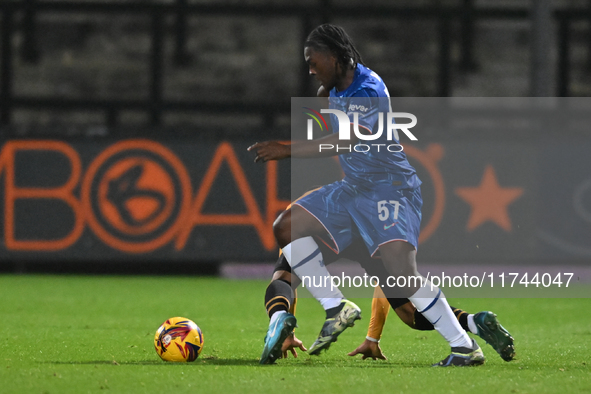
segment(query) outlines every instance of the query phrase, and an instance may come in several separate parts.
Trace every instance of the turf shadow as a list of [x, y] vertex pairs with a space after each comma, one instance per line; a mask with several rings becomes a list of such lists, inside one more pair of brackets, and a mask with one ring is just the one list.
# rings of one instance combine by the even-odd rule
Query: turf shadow
[[173, 362], [166, 362], [159, 360], [148, 360], [126, 361], [104, 360], [76, 361], [50, 361], [38, 362], [44, 364], [67, 365], [111, 365], [115, 366], [126, 365], [151, 365], [164, 366], [162, 365], [171, 366], [194, 365], [258, 365], [258, 359], [247, 360], [229, 359], [205, 359], [201, 360], [199, 359], [193, 362], [185, 363], [181, 362], [177, 363]]
[[[193, 362], [186, 363], [180, 362], [167, 362], [159, 360], [135, 360], [127, 361], [105, 360], [73, 361], [48, 361], [38, 362], [42, 364], [67, 365], [110, 365], [114, 366], [129, 365], [179, 366], [205, 366], [210, 365], [217, 366], [221, 365], [234, 366], [259, 366], [259, 359], [242, 359], [200, 358]], [[430, 365], [426, 365], [411, 363], [406, 363], [395, 361], [375, 361], [369, 360], [365, 361], [357, 360], [338, 361], [332, 360], [328, 362], [325, 360], [310, 359], [287, 363], [281, 362], [271, 365], [265, 365], [260, 367], [271, 368], [292, 367], [296, 366], [299, 368], [315, 368], [328, 365], [346, 368], [402, 368], [407, 367], [411, 368], [424, 367], [430, 367]]]

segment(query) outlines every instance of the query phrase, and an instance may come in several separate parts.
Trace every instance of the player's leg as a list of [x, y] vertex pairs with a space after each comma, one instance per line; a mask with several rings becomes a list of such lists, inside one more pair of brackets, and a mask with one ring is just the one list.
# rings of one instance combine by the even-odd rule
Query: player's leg
[[[415, 305], [418, 310], [434, 327], [450, 345], [452, 350], [450, 355], [434, 366], [461, 366], [478, 365], [484, 363], [484, 356], [478, 344], [468, 336], [466, 332], [460, 325], [440, 289], [432, 285], [427, 281], [423, 281], [422, 287], [420, 281], [413, 281], [409, 278], [422, 278], [416, 268], [416, 251], [413, 245], [403, 241], [393, 241], [380, 246], [380, 254], [385, 266], [391, 277], [397, 277], [398, 289], [403, 289], [410, 301]], [[406, 285], [404, 288], [400, 286], [400, 278], [405, 278]]]
[[[407, 302], [395, 309], [395, 311], [400, 319], [411, 328], [422, 331], [430, 331], [435, 329], [433, 325], [421, 314], [411, 302], [407, 298]], [[472, 325], [474, 315], [450, 305], [450, 308], [453, 312], [461, 327], [467, 332], [477, 334], [476, 326]]]
[[[284, 332], [289, 330], [290, 326], [295, 325], [295, 309], [297, 302], [297, 295], [296, 288], [300, 283], [299, 278], [291, 273], [291, 268], [282, 252], [275, 265], [272, 279], [265, 292], [265, 308], [269, 317], [270, 321], [269, 327], [274, 329], [270, 332], [278, 332], [282, 335], [276, 338], [272, 338], [269, 334], [265, 338], [265, 345], [261, 359], [261, 364], [271, 364], [277, 359], [281, 357], [283, 345], [289, 335]], [[340, 257], [320, 241], [319, 246], [322, 252], [325, 264], [328, 265]], [[274, 331], [275, 323], [280, 316], [278, 331]]]
[[[509, 332], [503, 327], [492, 312], [480, 312], [476, 314], [471, 314], [461, 309], [450, 306], [460, 325], [466, 332], [470, 332], [479, 336], [492, 346], [505, 361], [511, 361], [515, 354], [513, 339]], [[403, 322], [413, 329], [428, 331], [436, 329], [431, 322], [425, 318], [407, 298], [386, 298], [380, 287], [376, 287], [372, 304], [372, 311], [366, 339], [379, 342], [387, 314], [383, 306], [389, 304]], [[342, 257], [354, 261], [358, 261], [370, 276], [381, 278], [386, 276], [383, 265], [377, 263], [376, 259], [372, 259], [364, 245], [358, 241], [354, 241], [352, 245], [343, 253]], [[383, 298], [377, 302], [376, 297]]]
[[[514, 339], [511, 335], [501, 324], [497, 319], [497, 315], [489, 311], [484, 311], [472, 314], [461, 309], [450, 306], [460, 325], [467, 332], [477, 335], [493, 347], [503, 360], [510, 361], [515, 357]], [[395, 310], [401, 320], [414, 329], [427, 331], [435, 329], [432, 323], [422, 315], [410, 301]]]
[[[327, 233], [323, 225], [305, 210], [298, 206], [293, 206], [281, 214], [275, 222], [273, 228], [276, 239], [293, 272], [301, 279], [307, 279], [311, 282], [322, 283], [330, 275], [324, 264], [323, 256], [313, 236]], [[338, 306], [343, 297], [341, 292], [336, 288], [332, 289], [328, 286], [309, 286], [308, 288], [312, 294], [321, 304], [327, 310]]]
[[269, 327], [265, 338], [263, 351], [260, 360], [260, 364], [272, 364], [282, 356], [282, 346], [284, 342], [293, 331], [297, 323], [295, 316], [289, 312], [293, 305], [295, 297], [291, 285], [292, 277], [290, 268], [284, 256], [280, 255], [276, 264], [272, 280], [268, 286], [265, 293], [265, 307], [270, 320]]
[[[424, 288], [420, 286], [422, 277], [417, 271], [415, 258], [416, 254], [415, 247], [410, 243], [396, 240], [402, 239], [413, 231], [408, 224], [413, 222], [410, 217], [413, 213], [408, 204], [402, 203], [398, 217], [393, 218], [392, 222], [401, 221], [395, 231], [389, 226], [385, 226], [387, 233], [374, 240], [384, 264], [376, 264], [375, 260], [368, 258], [368, 253], [362, 251], [357, 255], [347, 256], [360, 262], [370, 276], [375, 276], [379, 278], [382, 285], [379, 290], [385, 291], [388, 302], [406, 324], [415, 328], [415, 306], [409, 302], [409, 298], [414, 298], [420, 305], [424, 304], [422, 310], [426, 316], [419, 314], [418, 322], [423, 326], [425, 322], [442, 334], [455, 351], [459, 350], [470, 354], [468, 363], [472, 364], [481, 363], [483, 358], [481, 351], [477, 344], [471, 340], [459, 324], [446, 301], [439, 293], [439, 289], [433, 288], [429, 295], [430, 287]], [[373, 318], [376, 312], [372, 307], [372, 316], [368, 333], [369, 340], [378, 340], [381, 333], [384, 319]], [[360, 231], [366, 235], [370, 232], [369, 228], [378, 228], [379, 234], [379, 227], [368, 223], [365, 227], [361, 221]], [[404, 284], [390, 282], [390, 279], [405, 278]], [[466, 363], [463, 357], [452, 362], [457, 364]], [[413, 285], [408, 278], [419, 278]], [[412, 241], [416, 242], [418, 238], [418, 230], [416, 234]], [[353, 252], [361, 249], [353, 247]], [[371, 324], [381, 320], [381, 324]], [[367, 213], [361, 212], [366, 217]]]
[[[372, 314], [368, 332], [368, 336], [376, 340], [380, 339], [383, 325], [388, 311], [384, 309], [384, 305], [389, 305], [396, 313], [400, 320], [411, 328], [419, 330], [435, 330], [434, 326], [425, 318], [407, 298], [387, 298], [379, 285], [374, 291], [374, 299], [379, 298], [380, 302], [372, 303]], [[383, 264], [377, 259], [371, 257], [363, 243], [358, 239], [353, 241], [350, 247], [341, 254], [342, 257], [359, 263], [369, 276], [381, 278], [386, 278], [388, 274]], [[450, 307], [454, 312], [460, 324], [464, 330], [469, 331], [467, 314], [460, 309]]]
[[290, 267], [285, 257], [282, 253], [278, 258], [274, 268], [273, 275], [271, 281], [267, 287], [265, 293], [265, 308], [270, 319], [277, 313], [286, 312], [290, 311], [295, 300], [295, 296], [292, 285], [294, 278], [297, 286], [298, 277], [292, 276]]
[[[281, 253], [274, 268], [272, 279], [265, 292], [265, 308], [270, 319], [272, 319], [275, 313], [285, 311], [295, 315], [295, 311], [297, 303], [297, 288], [300, 283], [299, 278], [291, 273], [291, 268], [284, 255]], [[317, 243], [323, 255], [324, 265], [329, 265], [340, 257], [333, 251], [321, 242]], [[285, 285], [289, 286], [294, 293], [289, 293]], [[291, 300], [286, 294], [294, 295]], [[270, 302], [276, 300], [272, 303]]]
[[[323, 193], [325, 187], [302, 198], [290, 209], [282, 213], [274, 225], [274, 234], [294, 273], [299, 277], [310, 292], [320, 303], [326, 311], [326, 319], [319, 336], [310, 349], [309, 354], [318, 355], [322, 349], [327, 349], [346, 328], [353, 326], [355, 320], [360, 319], [361, 311], [355, 304], [345, 299], [340, 290], [332, 285], [330, 274], [326, 268], [321, 250], [312, 236], [328, 236], [333, 239], [337, 247], [339, 242], [346, 247], [349, 241], [334, 228], [349, 228], [348, 238], [350, 235], [350, 220], [345, 211], [322, 212]], [[338, 203], [332, 207], [338, 209]]]
[[379, 255], [389, 276], [379, 279], [386, 286], [382, 288], [388, 298], [408, 298], [425, 317], [448, 342], [452, 349], [452, 354], [437, 365], [475, 365], [484, 363], [484, 357], [477, 343], [471, 339], [456, 319], [440, 289], [434, 286], [418, 273], [416, 262], [416, 248], [420, 231], [422, 199], [420, 189], [405, 190], [397, 190], [382, 184], [361, 197], [365, 199], [355, 206], [359, 211], [353, 216], [372, 255]]
[[[467, 332], [470, 332], [480, 337], [493, 347], [503, 360], [510, 361], [514, 358], [515, 354], [514, 340], [510, 333], [502, 326], [493, 312], [487, 311], [471, 314], [461, 309], [449, 306], [461, 327]], [[421, 313], [417, 309], [408, 299], [402, 298], [393, 298], [389, 297], [388, 301], [397, 314], [400, 319], [411, 328], [419, 330], [434, 330], [435, 328], [431, 322]], [[373, 259], [366, 253], [358, 253], [354, 255], [346, 257], [360, 262], [370, 276], [384, 277], [383, 266], [379, 264], [375, 264], [375, 259]], [[370, 328], [368, 331], [373, 333], [377, 332], [381, 333], [382, 327], [378, 328], [371, 324], [374, 321], [373, 317], [374, 311], [372, 308], [372, 318], [370, 322]]]
[[[368, 337], [374, 340], [379, 340], [388, 312], [385, 306], [387, 305], [393, 309], [401, 320], [410, 327], [414, 329], [414, 314], [416, 309], [412, 303], [406, 298], [396, 298], [392, 297], [388, 298], [383, 291], [383, 287], [379, 285], [375, 288], [372, 303], [372, 313], [368, 330]], [[341, 256], [353, 261], [357, 261], [370, 277], [377, 277], [381, 280], [387, 277], [388, 273], [381, 261], [371, 257], [366, 247], [361, 240], [357, 239], [352, 244]], [[378, 302], [375, 302], [377, 297]], [[385, 285], [383, 281], [381, 284]]]

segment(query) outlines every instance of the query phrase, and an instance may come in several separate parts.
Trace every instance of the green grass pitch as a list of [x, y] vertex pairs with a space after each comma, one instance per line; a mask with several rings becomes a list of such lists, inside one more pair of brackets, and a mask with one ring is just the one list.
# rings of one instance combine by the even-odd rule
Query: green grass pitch
[[[517, 360], [509, 363], [502, 361], [490, 346], [478, 339], [487, 357], [486, 365], [470, 368], [431, 368], [430, 364], [445, 357], [449, 350], [443, 339], [435, 332], [414, 331], [404, 326], [392, 312], [389, 317], [381, 344], [388, 361], [357, 360], [347, 356], [365, 337], [370, 313], [370, 299], [355, 299], [364, 311], [363, 320], [342, 334], [327, 354], [312, 358], [304, 353], [296, 359], [279, 360], [276, 365], [259, 366], [258, 362], [268, 321], [262, 304], [266, 281], [235, 281], [213, 278], [186, 277], [38, 276], [2, 275], [0, 279], [0, 315], [2, 319], [2, 335], [0, 341], [0, 393], [280, 393], [284, 392], [307, 393], [366, 393], [397, 392], [414, 394], [423, 392], [486, 393], [493, 392], [516, 393], [571, 393], [591, 391], [591, 328], [589, 311], [591, 303], [590, 299], [472, 299], [450, 300], [450, 304], [470, 311], [493, 310], [516, 339]], [[167, 363], [160, 360], [153, 348], [154, 332], [164, 320], [174, 316], [183, 316], [194, 320], [204, 331], [205, 345], [200, 357], [193, 363]], [[298, 336], [308, 346], [313, 342], [323, 322], [323, 311], [314, 299], [301, 299], [298, 305]]]

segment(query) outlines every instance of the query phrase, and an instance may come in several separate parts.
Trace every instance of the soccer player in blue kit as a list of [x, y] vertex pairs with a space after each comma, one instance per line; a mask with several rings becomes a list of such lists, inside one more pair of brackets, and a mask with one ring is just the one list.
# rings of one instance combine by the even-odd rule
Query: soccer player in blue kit
[[[336, 147], [340, 143], [336, 116], [332, 113], [333, 134], [315, 140], [294, 142], [289, 146], [273, 140], [257, 143], [248, 148], [256, 153], [255, 162], [290, 158], [322, 157], [338, 155], [345, 176], [343, 180], [332, 183], [312, 192], [298, 200], [278, 217], [273, 226], [274, 235], [293, 271], [299, 278], [328, 277], [322, 254], [314, 237], [322, 237], [337, 253], [348, 247], [354, 239], [362, 239], [371, 255], [380, 258], [388, 275], [398, 278], [420, 277], [415, 263], [420, 227], [422, 201], [420, 189], [421, 182], [402, 151], [377, 149], [361, 152], [353, 150], [319, 149], [319, 145]], [[364, 65], [362, 59], [346, 32], [338, 26], [326, 24], [318, 27], [310, 33], [304, 45], [304, 56], [310, 71], [329, 94], [329, 108], [345, 112], [350, 118], [351, 147], [359, 141], [352, 126], [357, 116], [359, 130], [364, 134], [371, 134], [378, 130], [378, 114], [391, 112], [388, 90], [379, 76]], [[423, 278], [423, 287], [419, 280], [397, 289], [396, 297], [409, 299], [417, 309], [450, 344], [451, 354], [433, 366], [468, 366], [482, 364], [485, 359], [481, 349], [459, 324], [441, 291]], [[319, 336], [310, 349], [309, 354], [318, 354], [336, 340], [338, 335], [360, 318], [361, 310], [353, 303], [345, 299], [338, 287], [307, 287], [325, 309], [327, 317]], [[296, 324], [295, 316], [289, 313], [281, 313], [271, 318], [261, 362], [272, 362], [281, 356], [281, 346]], [[398, 144], [398, 141], [386, 141], [386, 132], [371, 144]]]

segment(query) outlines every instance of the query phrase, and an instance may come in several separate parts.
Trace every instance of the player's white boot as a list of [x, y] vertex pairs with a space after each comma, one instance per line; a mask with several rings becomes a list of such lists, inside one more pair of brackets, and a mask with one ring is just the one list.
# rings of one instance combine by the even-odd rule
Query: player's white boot
[[361, 319], [361, 309], [351, 301], [344, 299], [341, 303], [342, 307], [341, 311], [332, 318], [327, 318], [317, 339], [310, 348], [308, 353], [312, 355], [319, 355], [322, 350], [328, 350], [331, 343], [336, 341], [338, 336], [347, 328], [354, 326], [354, 321]]

